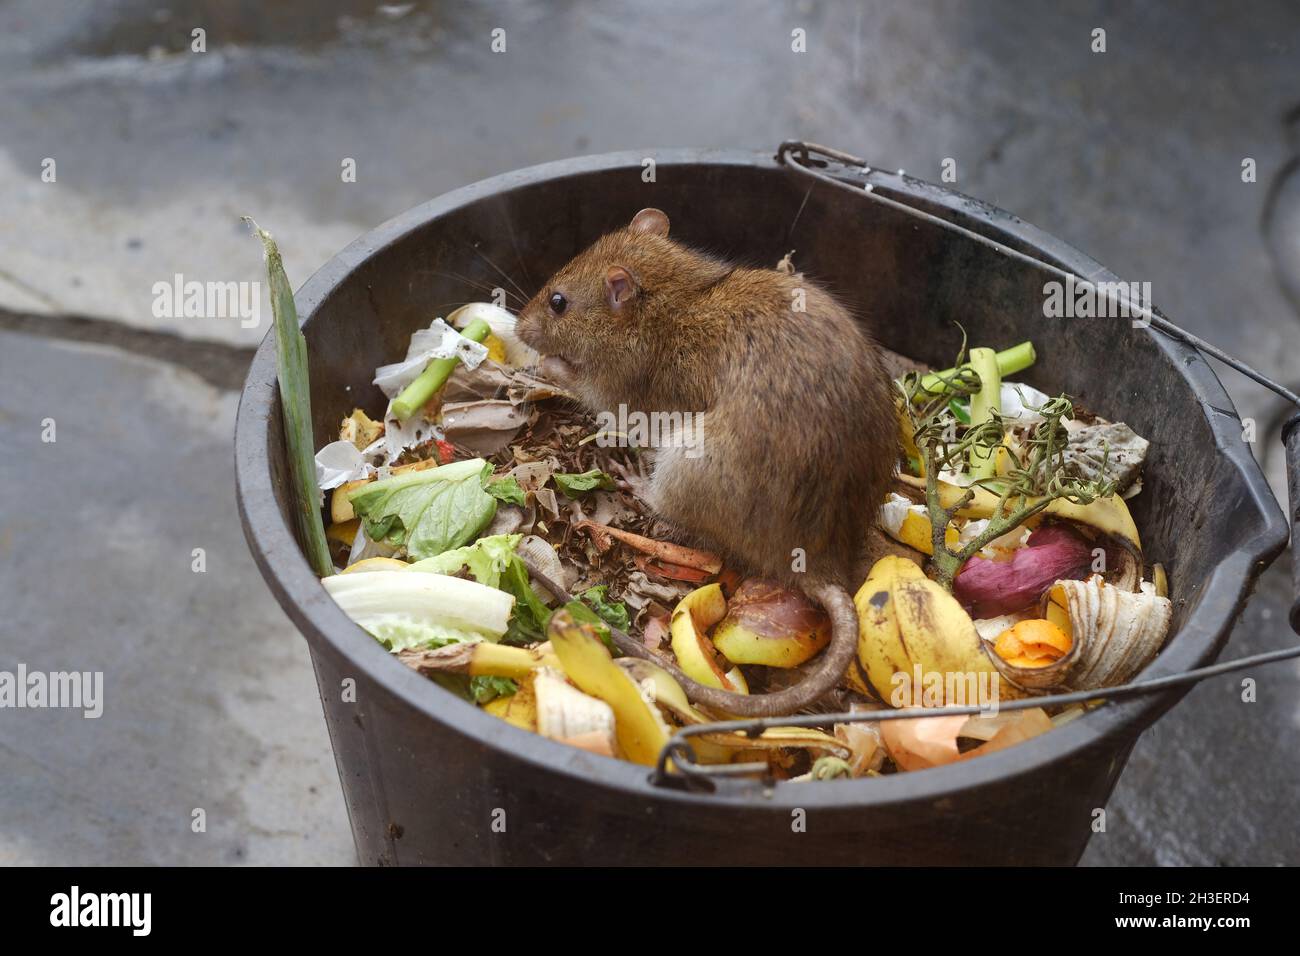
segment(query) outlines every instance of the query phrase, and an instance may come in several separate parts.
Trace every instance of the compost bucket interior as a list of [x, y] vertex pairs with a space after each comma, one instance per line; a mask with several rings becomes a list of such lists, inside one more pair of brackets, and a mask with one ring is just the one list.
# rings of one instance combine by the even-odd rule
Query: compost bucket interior
[[[653, 205], [666, 210], [681, 241], [742, 261], [770, 266], [793, 248], [795, 265], [828, 286], [863, 317], [884, 346], [939, 367], [948, 364], [961, 343], [960, 322], [972, 341], [1003, 347], [1029, 338], [1039, 359], [1022, 379], [1053, 394], [1066, 390], [1102, 416], [1127, 422], [1152, 442], [1143, 491], [1132, 504], [1148, 562], [1162, 561], [1170, 573], [1175, 635], [1147, 674], [1189, 669], [1217, 654], [1253, 575], [1284, 546], [1286, 527], [1241, 438], [1241, 426], [1217, 379], [1197, 354], [1124, 319], [1044, 319], [1044, 269], [1000, 249], [796, 176], [761, 156], [686, 152], [660, 155], [655, 183], [642, 183], [640, 155], [597, 157], [508, 174], [418, 207], [362, 238], [321, 269], [297, 294], [310, 355], [313, 420], [317, 448], [336, 437], [338, 423], [358, 405], [377, 415], [386, 402], [371, 382], [375, 368], [404, 354], [410, 333], [462, 302], [483, 298], [482, 286], [530, 296], [543, 279], [600, 234], [625, 223], [638, 208]], [[727, 805], [858, 807], [915, 804], [935, 809], [947, 795], [997, 786], [1082, 755], [1105, 756], [1091, 771], [1101, 779], [1088, 799], [1104, 801], [1135, 735], [1178, 698], [1178, 693], [1111, 706], [1006, 752], [941, 769], [822, 785], [780, 785], [766, 795], [683, 795], [650, 786], [644, 769], [603, 759], [575, 759], [562, 747], [502, 724], [401, 667], [332, 605], [291, 543], [281, 426], [274, 391], [273, 341], [259, 349], [239, 417], [240, 501], [252, 547], [274, 591], [312, 644], [318, 670], [365, 673], [389, 706], [437, 723], [426, 729], [481, 757], [508, 748], [518, 780], [538, 773], [536, 787], [594, 785], [699, 810], [706, 799]], [[1095, 262], [1015, 219], [933, 187], [894, 178], [891, 189], [968, 228], [1015, 239], [1017, 245], [1087, 276], [1108, 276]], [[402, 767], [432, 788], [443, 786], [431, 770]], [[371, 835], [372, 843], [399, 857], [398, 843]], [[382, 773], [384, 760], [371, 753], [366, 773]], [[390, 783], [376, 801], [401, 804]], [[601, 802], [604, 789], [571, 798]], [[358, 807], [348, 794], [359, 848]], [[337, 751], [344, 728], [330, 723]], [[1071, 845], [1081, 852], [1086, 831]]]

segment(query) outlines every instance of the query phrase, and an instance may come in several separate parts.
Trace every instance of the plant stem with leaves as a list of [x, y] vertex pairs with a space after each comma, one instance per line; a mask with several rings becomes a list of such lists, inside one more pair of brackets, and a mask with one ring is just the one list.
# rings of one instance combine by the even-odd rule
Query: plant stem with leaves
[[[1062, 422], [1073, 417], [1073, 405], [1065, 395], [1051, 399], [1035, 410], [1042, 420], [1023, 438], [1020, 449], [1009, 443], [1004, 446], [1005, 423], [997, 409], [984, 409], [961, 434], [950, 404], [955, 399], [968, 399], [982, 390], [979, 371], [964, 363], [966, 348], [963, 330], [963, 343], [953, 369], [925, 376], [911, 372], [898, 383], [904, 409], [912, 427], [915, 444], [921, 453], [926, 483], [926, 504], [931, 526], [935, 579], [949, 590], [963, 564], [991, 542], [1012, 531], [1062, 498], [1082, 506], [1115, 493], [1115, 482], [1106, 480], [1106, 455], [1097, 479], [1081, 479], [1066, 474], [1064, 452], [1069, 436]], [[945, 504], [939, 473], [968, 459], [992, 458], [1001, 446], [1008, 457], [1003, 474], [978, 475], [957, 500]], [[947, 528], [980, 494], [998, 496], [984, 529], [956, 551], [947, 546]]]

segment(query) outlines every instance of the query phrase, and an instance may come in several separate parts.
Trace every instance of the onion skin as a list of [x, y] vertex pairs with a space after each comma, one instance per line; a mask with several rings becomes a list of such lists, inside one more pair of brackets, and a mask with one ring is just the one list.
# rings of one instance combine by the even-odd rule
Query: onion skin
[[1015, 612], [1034, 606], [1057, 580], [1084, 580], [1091, 572], [1092, 544], [1064, 524], [1047, 524], [1034, 531], [1023, 548], [1017, 550], [1009, 560], [995, 561], [975, 555], [965, 563], [954, 579], [953, 593], [974, 618], [987, 618]]

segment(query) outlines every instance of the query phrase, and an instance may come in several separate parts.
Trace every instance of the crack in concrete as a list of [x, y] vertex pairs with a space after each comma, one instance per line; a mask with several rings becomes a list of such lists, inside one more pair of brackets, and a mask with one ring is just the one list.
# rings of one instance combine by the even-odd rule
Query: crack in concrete
[[0, 280], [7, 283], [23, 293], [40, 302], [52, 311], [61, 311], [58, 303], [42, 290], [30, 285], [0, 266]]
[[71, 314], [39, 314], [14, 311], [0, 307], [0, 331], [9, 331], [40, 338], [105, 346], [188, 370], [216, 388], [227, 391], [241, 390], [255, 349], [211, 341], [185, 338], [174, 333], [139, 328], [110, 319]]

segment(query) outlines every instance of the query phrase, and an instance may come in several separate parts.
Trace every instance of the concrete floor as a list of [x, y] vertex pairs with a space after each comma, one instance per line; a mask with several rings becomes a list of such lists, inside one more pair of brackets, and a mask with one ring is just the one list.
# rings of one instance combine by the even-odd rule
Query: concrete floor
[[[152, 312], [154, 282], [261, 279], [260, 250], [237, 219], [247, 212], [276, 234], [296, 284], [359, 233], [432, 196], [503, 170], [583, 153], [685, 145], [769, 149], [788, 137], [825, 142], [937, 182], [944, 158], [956, 159], [959, 189], [1007, 208], [1081, 248], [1129, 279], [1151, 282], [1156, 303], [1177, 321], [1294, 384], [1300, 266], [1299, 9], [1289, 3], [1117, 10], [1113, 5], [916, 2], [901, 4], [542, 2], [450, 4], [186, 2], [0, 0], [0, 362], [0, 608], [0, 668], [104, 670], [108, 702], [99, 721], [60, 711], [0, 711], [0, 863], [349, 863], [354, 855], [305, 647], [272, 600], [245, 549], [234, 508], [230, 435], [241, 369], [267, 326], [244, 330], [236, 319], [158, 319]], [[1294, 808], [1300, 800], [1300, 668], [1290, 663], [1258, 672], [1258, 703], [1243, 704], [1232, 676], [1203, 684], [1140, 741], [1085, 863], [1300, 863]], [[1270, 570], [1229, 646], [1235, 655], [1286, 643], [1287, 568]], [[1259, 421], [1258, 455], [1281, 494], [1280, 459], [1267, 428], [1281, 411], [1266, 391], [1225, 373], [1241, 413]], [[189, 52], [193, 28], [206, 29], [207, 53]], [[506, 29], [506, 53], [490, 53], [491, 32]], [[807, 31], [807, 53], [790, 51], [793, 29]], [[343, 158], [356, 160], [357, 182], [340, 181]], [[207, 811], [207, 833], [191, 832], [193, 809]], [[57, 421], [57, 442], [39, 440], [45, 418]], [[1242, 182], [1242, 159], [1254, 159], [1258, 181]], [[1106, 53], [1089, 50], [1097, 27], [1106, 29]], [[56, 160], [57, 181], [41, 181], [44, 159]], [[190, 569], [200, 546], [208, 569]]]

